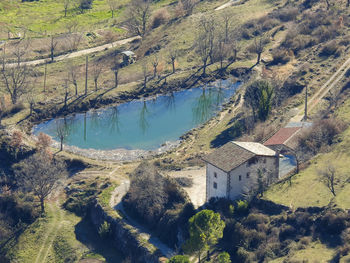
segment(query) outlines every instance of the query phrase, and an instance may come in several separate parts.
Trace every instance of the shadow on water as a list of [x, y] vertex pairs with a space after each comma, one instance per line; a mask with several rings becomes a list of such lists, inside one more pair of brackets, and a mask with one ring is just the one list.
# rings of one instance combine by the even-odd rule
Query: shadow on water
[[90, 253], [95, 253], [101, 255], [105, 258], [107, 263], [111, 263], [122, 262], [124, 258], [122, 254], [113, 246], [113, 242], [110, 240], [104, 240], [99, 236], [90, 219], [85, 218], [75, 226], [75, 231], [76, 239], [85, 245], [90, 251]]
[[149, 126], [147, 119], [149, 112], [147, 106], [147, 104], [145, 100], [143, 100], [143, 105], [140, 112], [139, 125], [141, 129], [143, 134], [145, 134]]
[[171, 92], [169, 95], [165, 96], [165, 101], [166, 109], [171, 111], [175, 111], [176, 109], [175, 101], [175, 97], [174, 92]]
[[193, 109], [192, 107], [193, 118], [193, 122], [196, 124], [202, 123], [206, 121], [211, 117], [212, 101], [213, 93], [211, 89], [206, 90], [208, 89], [202, 88], [202, 93], [198, 98], [195, 103]]
[[120, 121], [118, 107], [114, 107], [112, 108], [111, 108], [108, 115], [107, 116], [107, 125], [109, 126], [110, 134], [116, 133], [114, 132], [120, 133]]

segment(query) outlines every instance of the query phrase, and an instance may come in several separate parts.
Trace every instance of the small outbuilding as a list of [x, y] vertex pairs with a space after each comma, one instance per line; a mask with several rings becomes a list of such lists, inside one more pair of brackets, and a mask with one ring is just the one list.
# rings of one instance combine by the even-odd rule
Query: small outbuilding
[[272, 182], [278, 180], [279, 172], [279, 155], [273, 150], [259, 143], [253, 142], [242, 142], [232, 141], [219, 148], [210, 154], [206, 155], [203, 159], [206, 163], [206, 200], [208, 201], [214, 197], [234, 200], [239, 198], [243, 195], [251, 190], [257, 183], [259, 170], [267, 180], [265, 181]]
[[132, 64], [136, 62], [136, 59], [137, 57], [135, 53], [131, 51], [123, 51], [122, 53], [121, 51], [122, 57], [122, 66], [124, 67], [128, 65]]

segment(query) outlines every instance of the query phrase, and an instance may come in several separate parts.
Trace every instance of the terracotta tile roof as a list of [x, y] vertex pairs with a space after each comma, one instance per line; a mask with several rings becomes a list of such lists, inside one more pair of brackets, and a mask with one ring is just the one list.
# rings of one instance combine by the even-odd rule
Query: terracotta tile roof
[[269, 139], [264, 143], [265, 146], [272, 145], [279, 145], [286, 144], [288, 140], [289, 140], [297, 133], [298, 133], [301, 128], [302, 127], [284, 127], [286, 128], [282, 128]]
[[215, 151], [210, 154], [204, 156], [203, 160], [226, 172], [230, 172], [235, 168], [257, 155], [274, 156], [275, 152], [259, 143], [247, 142], [230, 142], [215, 150]]

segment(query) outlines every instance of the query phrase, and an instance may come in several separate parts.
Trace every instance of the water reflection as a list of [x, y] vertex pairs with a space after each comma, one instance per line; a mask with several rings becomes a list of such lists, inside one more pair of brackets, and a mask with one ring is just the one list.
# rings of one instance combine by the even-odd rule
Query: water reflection
[[147, 106], [147, 104], [145, 100], [143, 100], [143, 105], [140, 112], [139, 123], [139, 125], [143, 134], [145, 134], [147, 129], [148, 129], [149, 125], [148, 120], [147, 122], [147, 117], [149, 113]]
[[112, 108], [111, 108], [107, 116], [107, 125], [109, 125], [109, 128], [110, 134], [116, 133], [120, 133], [120, 121], [118, 108], [117, 106]]
[[173, 111], [176, 109], [175, 101], [175, 97], [174, 92], [172, 92], [166, 96], [165, 97], [165, 101], [166, 109]]
[[202, 123], [208, 120], [211, 116], [213, 93], [211, 88], [207, 89], [203, 88], [201, 94], [196, 101], [192, 110], [193, 116], [193, 122], [196, 124]]
[[118, 148], [151, 150], [157, 148], [166, 141], [172, 141], [176, 140], [183, 134], [189, 130], [211, 118], [220, 108], [223, 103], [234, 94], [237, 87], [239, 87], [239, 83], [233, 83], [228, 80], [224, 80], [221, 82], [216, 82], [206, 86], [170, 93], [165, 96], [159, 96], [150, 100], [136, 100], [105, 109], [95, 110], [79, 114], [71, 115], [63, 119], [55, 119], [37, 125], [34, 129], [35, 134], [43, 132], [55, 137], [56, 141], [55, 123], [61, 123], [66, 127], [67, 133], [67, 144], [87, 149], [91, 148], [96, 149], [114, 149]]

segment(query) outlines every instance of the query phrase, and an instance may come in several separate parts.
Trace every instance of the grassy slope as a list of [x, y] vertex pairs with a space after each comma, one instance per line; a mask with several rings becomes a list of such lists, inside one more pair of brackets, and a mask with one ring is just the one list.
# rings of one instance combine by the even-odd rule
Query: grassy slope
[[[340, 135], [340, 141], [338, 144], [334, 145], [330, 152], [320, 154], [312, 160], [310, 166], [293, 177], [291, 187], [288, 182], [276, 184], [267, 191], [264, 197], [278, 203], [294, 207], [321, 206], [327, 206], [331, 200], [339, 207], [345, 209], [350, 209], [350, 201], [348, 194], [350, 191], [350, 187], [348, 171], [350, 159], [350, 127]], [[339, 175], [340, 181], [336, 189], [337, 196], [333, 199], [333, 196], [323, 183], [319, 179], [317, 170], [322, 168], [329, 163], [332, 163], [337, 169]], [[347, 100], [339, 109], [336, 114], [341, 119], [348, 123], [350, 120], [350, 100]]]
[[[29, 35], [38, 36], [38, 33], [43, 32], [47, 32], [48, 34], [61, 33], [66, 32], [66, 24], [73, 22], [77, 23], [79, 27], [85, 30], [92, 30], [98, 28], [104, 27], [112, 22], [110, 10], [106, 0], [95, 0], [92, 9], [81, 14], [80, 12], [71, 7], [68, 12], [67, 17], [64, 17], [64, 12], [63, 1], [51, 0], [43, 0], [23, 3], [18, 0], [13, 1], [9, 0], [5, 0], [0, 2], [0, 24], [4, 25], [4, 31], [8, 28], [11, 31], [15, 33], [21, 32], [25, 28], [29, 30]], [[7, 37], [6, 32], [1, 32], [3, 38]], [[121, 9], [114, 15], [118, 16], [122, 9]], [[121, 5], [126, 3], [126, 1], [120, 1]]]

